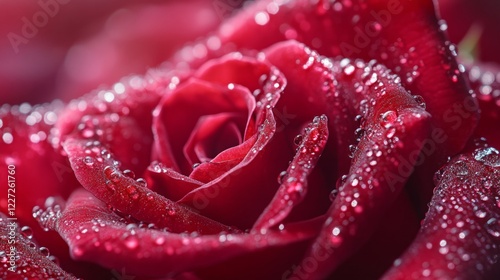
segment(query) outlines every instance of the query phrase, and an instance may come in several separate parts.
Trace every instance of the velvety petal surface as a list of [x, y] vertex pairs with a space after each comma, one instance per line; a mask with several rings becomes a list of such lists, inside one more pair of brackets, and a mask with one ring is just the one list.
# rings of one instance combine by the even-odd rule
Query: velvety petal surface
[[299, 204], [303, 200], [307, 193], [308, 183], [308, 176], [316, 165], [328, 138], [327, 117], [323, 115], [315, 118], [313, 122], [305, 129], [302, 142], [297, 148], [297, 152], [285, 174], [281, 174], [281, 184], [275, 196], [260, 216], [252, 229], [259, 231], [267, 229], [282, 222], [289, 214], [295, 205]]
[[126, 223], [118, 216], [110, 211], [106, 205], [86, 191], [79, 190], [74, 192], [61, 215], [51, 226], [61, 234], [69, 244], [73, 256], [78, 259], [96, 262], [107, 267], [118, 269], [125, 267], [132, 274], [148, 276], [159, 276], [172, 275], [181, 271], [194, 270], [227, 260], [243, 254], [262, 251], [295, 243], [312, 237], [315, 232], [314, 228], [306, 229], [299, 226], [296, 231], [293, 226], [281, 231], [269, 231], [265, 233], [235, 234], [221, 232], [217, 234], [200, 236], [187, 234], [175, 234], [158, 229], [149, 229], [134, 227]]
[[431, 202], [430, 207], [417, 238], [402, 257], [396, 260], [392, 269], [382, 279], [455, 279], [497, 279], [500, 275], [500, 267], [497, 262], [500, 255], [500, 199], [499, 195], [500, 177], [499, 169], [500, 165], [500, 158], [499, 153], [496, 149], [486, 146], [480, 146], [472, 153], [463, 154], [455, 158], [436, 174], [437, 189]]
[[179, 233], [183, 232], [216, 233], [223, 231], [232, 231], [230, 228], [220, 223], [202, 216], [185, 207], [174, 202], [146, 188], [145, 180], [141, 178], [135, 180], [117, 167], [118, 163], [110, 153], [102, 154], [103, 145], [97, 141], [68, 138], [63, 145], [77, 178], [83, 186], [99, 199], [120, 211], [144, 222], [153, 223], [161, 228], [168, 228], [169, 231]]
[[413, 97], [397, 84], [399, 77], [393, 75], [382, 66], [372, 62], [367, 64], [358, 60], [352, 62], [347, 59], [332, 64], [332, 71], [337, 74], [338, 89], [351, 105], [364, 119], [360, 128], [365, 130], [353, 152], [353, 158], [349, 172], [342, 183], [329, 211], [330, 218], [326, 222], [319, 236], [313, 245], [304, 261], [295, 271], [298, 276], [307, 264], [307, 259], [322, 256], [316, 270], [307, 272], [309, 279], [322, 279], [330, 273], [347, 258], [357, 251], [372, 234], [388, 208], [397, 198], [413, 169], [414, 157], [419, 155], [423, 140], [427, 137], [430, 127], [430, 116]]

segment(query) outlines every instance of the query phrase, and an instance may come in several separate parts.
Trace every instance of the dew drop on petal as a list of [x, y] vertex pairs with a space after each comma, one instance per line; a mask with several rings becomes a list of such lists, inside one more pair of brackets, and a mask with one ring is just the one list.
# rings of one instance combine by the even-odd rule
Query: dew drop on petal
[[392, 127], [387, 130], [385, 136], [386, 134], [386, 137], [390, 139], [391, 138], [395, 135], [396, 131], [396, 128]]
[[388, 128], [393, 125], [396, 121], [398, 117], [397, 113], [394, 111], [390, 110], [380, 115], [380, 123], [383, 127]]
[[136, 188], [132, 185], [131, 185], [129, 186], [128, 186], [126, 190], [129, 195], [132, 198], [130, 199], [137, 200], [139, 198], [139, 194]]
[[123, 173], [124, 175], [130, 178], [134, 179], [135, 177], [135, 173], [133, 171], [126, 169], [128, 170], [124, 170]]
[[86, 156], [83, 160], [86, 165], [88, 166], [92, 166], [94, 163], [94, 159], [92, 157], [88, 156]]
[[137, 237], [133, 235], [128, 235], [124, 240], [124, 244], [127, 248], [132, 250], [138, 248], [139, 244], [139, 241]]

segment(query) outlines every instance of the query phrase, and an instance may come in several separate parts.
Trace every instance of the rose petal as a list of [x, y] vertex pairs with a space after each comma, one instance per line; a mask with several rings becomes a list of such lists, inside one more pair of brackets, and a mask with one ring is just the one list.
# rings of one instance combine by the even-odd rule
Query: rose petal
[[415, 237], [420, 227], [420, 219], [417, 215], [410, 201], [409, 196], [406, 192], [401, 192], [398, 198], [384, 214], [384, 218], [380, 220], [371, 238], [351, 257], [334, 271], [329, 277], [332, 279], [378, 279], [391, 267], [393, 263], [408, 247]]
[[419, 234], [416, 239], [403, 256], [395, 262], [394, 266], [382, 279], [420, 279], [424, 277], [444, 279], [462, 278], [467, 279], [496, 279], [500, 273], [500, 268], [497, 263], [500, 253], [500, 199], [499, 195], [500, 177], [500, 158], [498, 151], [490, 147], [480, 147], [473, 153], [464, 154], [455, 158], [437, 174], [436, 181], [438, 185]]
[[189, 177], [179, 173], [173, 170], [174, 169], [167, 168], [162, 164], [156, 161], [149, 166], [145, 176], [149, 185], [151, 185], [151, 189], [159, 194], [172, 200], [176, 201], [180, 199], [190, 192], [201, 186], [203, 183], [195, 180]]
[[126, 78], [114, 85], [112, 90], [102, 90], [90, 93], [80, 99], [74, 100], [67, 106], [56, 125], [59, 131], [59, 137], [63, 142], [71, 133], [82, 139], [92, 139], [106, 144], [122, 163], [126, 169], [130, 169], [141, 175], [150, 162], [151, 144], [153, 137], [151, 130], [153, 118], [151, 113], [163, 94], [175, 86], [183, 76], [173, 72], [150, 71], [145, 77], [134, 76]]
[[315, 117], [313, 122], [305, 130], [302, 142], [298, 148], [297, 152], [288, 169], [279, 188], [275, 196], [254, 225], [253, 229], [259, 231], [263, 229], [267, 229], [279, 223], [286, 218], [293, 208], [303, 200], [307, 193], [308, 181], [308, 177], [314, 168], [318, 159], [321, 155], [328, 138], [327, 116]]
[[179, 205], [149, 190], [140, 182], [126, 176], [115, 166], [115, 161], [112, 155], [108, 153], [104, 155], [101, 152], [104, 148], [101, 142], [69, 138], [62, 144], [68, 155], [72, 167], [75, 172], [77, 178], [83, 186], [99, 199], [126, 214], [130, 215], [139, 220], [155, 224], [161, 228], [166, 228], [172, 232], [191, 232], [196, 231], [200, 233], [215, 233], [223, 231], [231, 231], [230, 228], [212, 220], [208, 219], [193, 212], [187, 208]]
[[[18, 224], [14, 220], [10, 220], [0, 211], [0, 265], [0, 278], [8, 280], [12, 279], [77, 279], [77, 278], [61, 269], [53, 260], [47, 248], [43, 247], [39, 247], [35, 244], [26, 236], [20, 233]], [[15, 241], [15, 245], [10, 242]]]
[[[72, 172], [66, 159], [52, 148], [53, 138], [51, 131], [60, 114], [63, 105], [57, 101], [52, 104], [47, 104], [32, 107], [26, 103], [20, 106], [12, 106], [5, 105], [0, 108], [0, 135], [2, 139], [0, 143], [0, 166], [6, 171], [8, 165], [14, 165], [13, 174], [4, 173], [0, 175], [3, 181], [7, 182], [7, 175], [11, 175], [16, 185], [17, 196], [23, 199], [18, 200], [16, 216], [24, 223], [32, 225], [31, 210], [34, 206], [42, 204], [48, 196], [60, 196], [67, 197], [78, 184]], [[0, 203], [0, 211], [7, 211], [7, 196], [2, 196]], [[3, 193], [7, 193], [7, 184], [2, 184], [0, 187]], [[32, 186], [36, 185], [40, 190], [33, 192]], [[44, 178], [43, 182], [39, 182], [39, 178]]]
[[168, 167], [185, 174], [189, 174], [192, 169], [192, 165], [185, 158], [183, 154], [183, 148], [200, 118], [204, 116], [225, 113], [233, 113], [238, 115], [250, 117], [255, 107], [255, 100], [248, 90], [240, 87], [230, 88], [208, 83], [203, 81], [192, 78], [170, 94], [166, 95], [161, 101], [157, 108], [157, 117], [154, 119], [155, 151], [156, 158]]
[[349, 174], [339, 189], [329, 213], [330, 218], [326, 222], [321, 232], [301, 266], [295, 270], [295, 274], [300, 274], [308, 258], [320, 255], [325, 256], [318, 265], [318, 269], [307, 274], [312, 280], [325, 277], [347, 258], [358, 250], [371, 235], [389, 207], [394, 202], [412, 171], [415, 161], [413, 157], [418, 156], [424, 139], [428, 136], [430, 125], [430, 115], [397, 83], [398, 77], [393, 75], [382, 66], [373, 62], [366, 64], [359, 60], [355, 61], [345, 60], [333, 63], [332, 69], [337, 76], [339, 93], [365, 118], [361, 128], [366, 130], [354, 152]]
[[[70, 258], [66, 245], [57, 233], [44, 231], [33, 217], [32, 210], [37, 206], [43, 205], [47, 202], [59, 199], [66, 199], [72, 191], [80, 186], [74, 175], [68, 159], [55, 150], [52, 146], [56, 141], [54, 134], [54, 125], [60, 116], [63, 107], [62, 103], [56, 101], [50, 104], [31, 106], [25, 103], [20, 106], [11, 106], [5, 105], [0, 108], [0, 166], [5, 172], [0, 172], [0, 179], [5, 183], [0, 185], [0, 191], [5, 194], [0, 199], [0, 211], [6, 213], [9, 207], [8, 194], [13, 195], [17, 198], [15, 216], [17, 220], [27, 231], [31, 231], [39, 245], [49, 247], [53, 256], [57, 257], [61, 266], [78, 276], [98, 279], [96, 275], [103, 272], [95, 266], [75, 262]], [[15, 192], [7, 191], [9, 179], [15, 186]], [[11, 169], [15, 174], [9, 174], [7, 166], [11, 164], [16, 167]]]
[[219, 263], [234, 257], [251, 252], [267, 251], [271, 248], [277, 248], [305, 240], [313, 236], [315, 229], [305, 230], [294, 230], [293, 226], [283, 231], [269, 231], [264, 234], [260, 233], [250, 234], [234, 234], [224, 233], [202, 236], [179, 235], [151, 229], [136, 228], [132, 230], [114, 214], [110, 213], [107, 206], [86, 191], [80, 190], [74, 192], [61, 216], [56, 222], [54, 227], [66, 240], [70, 246], [72, 254], [76, 259], [96, 262], [106, 267], [118, 269], [126, 266], [128, 273], [146, 276], [161, 276], [199, 268]]

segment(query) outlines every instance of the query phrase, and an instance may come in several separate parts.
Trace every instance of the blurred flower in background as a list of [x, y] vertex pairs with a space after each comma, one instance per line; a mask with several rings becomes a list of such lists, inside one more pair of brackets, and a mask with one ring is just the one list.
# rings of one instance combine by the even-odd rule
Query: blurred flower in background
[[126, 75], [143, 73], [149, 68], [158, 66], [184, 44], [206, 34], [215, 28], [223, 18], [241, 5], [244, 1], [232, 1], [233, 3], [221, 3], [201, 0], [185, 1], [169, 1], [147, 0], [138, 2], [126, 0], [95, 1], [59, 0], [17, 1], [8, 0], [0, 2], [0, 9], [3, 14], [0, 19], [0, 103], [19, 104], [23, 102], [38, 103], [47, 102], [57, 98], [68, 101], [99, 87], [109, 85]]

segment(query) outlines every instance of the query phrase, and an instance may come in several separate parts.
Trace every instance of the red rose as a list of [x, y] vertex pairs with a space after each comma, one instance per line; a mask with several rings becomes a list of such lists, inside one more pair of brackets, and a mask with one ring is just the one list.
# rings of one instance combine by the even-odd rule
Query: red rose
[[[498, 104], [495, 93], [500, 90], [496, 65], [489, 70], [480, 65], [466, 68], [455, 61], [456, 48], [445, 40], [432, 1], [289, 1], [256, 1], [222, 24], [215, 33], [181, 49], [160, 68], [141, 76], [128, 76], [106, 90], [97, 90], [66, 104], [3, 106], [0, 112], [2, 181], [2, 192], [11, 195], [1, 199], [2, 279], [74, 279], [74, 275], [91, 279], [127, 278], [150, 279], [391, 279], [447, 278], [494, 279], [500, 275], [499, 257], [500, 235], [500, 155], [496, 131], [489, 122], [498, 118]], [[489, 145], [483, 137], [493, 138]]]

